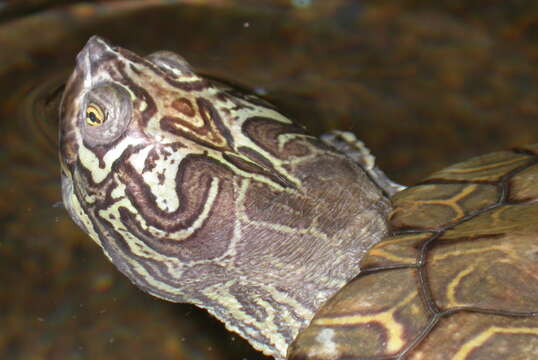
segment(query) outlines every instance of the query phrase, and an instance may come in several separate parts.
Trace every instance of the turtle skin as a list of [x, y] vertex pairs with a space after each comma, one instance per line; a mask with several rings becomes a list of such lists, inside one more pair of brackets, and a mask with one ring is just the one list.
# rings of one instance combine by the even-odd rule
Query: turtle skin
[[538, 359], [538, 144], [512, 150], [498, 152], [474, 158], [437, 172], [418, 184], [396, 194], [393, 198], [394, 209], [390, 217], [391, 235], [371, 248], [361, 263], [362, 272], [330, 299], [317, 313], [308, 328], [302, 331], [290, 347], [288, 357], [292, 360], [366, 359], [491, 360]]

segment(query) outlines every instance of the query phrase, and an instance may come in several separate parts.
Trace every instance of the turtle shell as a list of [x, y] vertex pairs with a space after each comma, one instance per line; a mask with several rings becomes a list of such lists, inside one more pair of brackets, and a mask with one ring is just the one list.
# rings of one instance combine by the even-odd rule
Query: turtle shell
[[362, 272], [329, 300], [318, 312], [307, 329], [302, 331], [289, 350], [289, 359], [426, 359], [430, 360], [497, 359], [538, 359], [538, 144], [509, 151], [496, 152], [460, 163], [435, 173], [424, 181], [397, 194], [393, 199], [394, 209], [391, 216], [392, 235], [371, 248], [361, 263]]

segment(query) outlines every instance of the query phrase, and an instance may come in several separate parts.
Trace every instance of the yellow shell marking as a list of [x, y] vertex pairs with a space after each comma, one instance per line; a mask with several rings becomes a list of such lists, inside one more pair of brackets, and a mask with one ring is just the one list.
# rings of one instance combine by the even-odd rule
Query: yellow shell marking
[[386, 346], [387, 351], [391, 353], [395, 353], [401, 350], [406, 344], [404, 340], [404, 328], [394, 317], [394, 313], [409, 303], [418, 295], [416, 291], [410, 294], [398, 304], [386, 311], [377, 314], [365, 315], [353, 315], [328, 318], [320, 318], [313, 321], [312, 324], [320, 326], [335, 326], [365, 324], [373, 322], [377, 322], [384, 325], [388, 335], [388, 338]]
[[453, 360], [466, 360], [468, 356], [472, 351], [481, 346], [485, 343], [493, 336], [499, 334], [523, 334], [538, 335], [538, 328], [522, 327], [505, 328], [496, 326], [492, 326], [469, 341], [462, 346], [452, 359]]
[[451, 307], [455, 307], [461, 304], [456, 300], [456, 291], [462, 279], [466, 276], [470, 274], [474, 271], [475, 271], [475, 266], [471, 265], [460, 272], [458, 274], [448, 285], [447, 290], [447, 297], [449, 301], [449, 306]]

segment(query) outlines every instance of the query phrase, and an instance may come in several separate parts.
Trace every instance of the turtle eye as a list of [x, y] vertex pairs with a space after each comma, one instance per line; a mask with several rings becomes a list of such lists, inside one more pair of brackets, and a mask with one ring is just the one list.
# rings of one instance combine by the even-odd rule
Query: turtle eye
[[85, 119], [87, 124], [91, 126], [97, 126], [101, 125], [105, 122], [106, 118], [105, 114], [100, 106], [94, 103], [92, 103], [87, 106]]
[[123, 87], [115, 83], [103, 83], [95, 86], [87, 92], [81, 110], [79, 120], [79, 125], [81, 133], [86, 144], [90, 146], [95, 146], [108, 144], [114, 141], [125, 133], [129, 126], [132, 114], [132, 104], [130, 96]]

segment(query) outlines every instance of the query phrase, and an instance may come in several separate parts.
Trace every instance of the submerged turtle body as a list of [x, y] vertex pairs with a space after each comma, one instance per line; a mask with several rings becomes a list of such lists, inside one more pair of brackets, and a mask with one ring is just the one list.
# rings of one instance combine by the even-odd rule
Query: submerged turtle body
[[77, 57], [77, 66], [67, 84], [60, 111], [60, 152], [64, 204], [75, 222], [99, 244], [109, 259], [137, 286], [155, 296], [177, 302], [189, 302], [206, 309], [258, 349], [278, 359], [360, 359], [524, 359], [538, 357], [538, 201], [538, 146], [491, 154], [450, 167], [405, 190], [385, 178], [366, 148], [349, 135], [315, 139], [265, 101], [196, 74], [183, 58], [170, 52], [157, 52], [144, 58], [93, 36]]
[[499, 152], [471, 159], [433, 174], [422, 182], [393, 196], [394, 209], [391, 216], [392, 235], [371, 248], [361, 263], [361, 273], [322, 307], [308, 328], [302, 332], [290, 348], [290, 359], [429, 359], [433, 360], [494, 359], [538, 359], [538, 144], [511, 151]]

